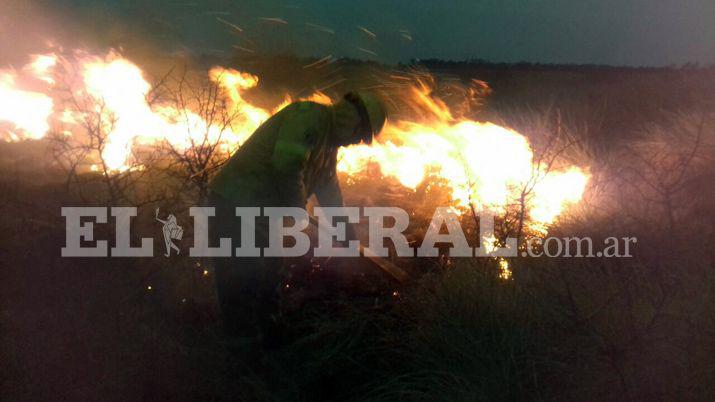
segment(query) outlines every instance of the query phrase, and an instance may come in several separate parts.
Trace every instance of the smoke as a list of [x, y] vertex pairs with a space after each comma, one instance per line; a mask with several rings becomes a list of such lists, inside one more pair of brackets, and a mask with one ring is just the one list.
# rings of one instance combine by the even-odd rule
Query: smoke
[[17, 65], [26, 61], [27, 55], [36, 52], [47, 45], [48, 39], [58, 37], [57, 19], [51, 17], [47, 11], [33, 2], [20, 0], [7, 0], [0, 3], [0, 65]]
[[156, 35], [149, 32], [147, 20], [126, 18], [119, 10], [104, 3], [86, 2], [82, 4], [61, 2], [52, 3], [34, 0], [2, 0], [0, 4], [0, 68], [20, 66], [28, 62], [28, 55], [44, 53], [50, 50], [67, 48], [76, 49], [83, 49], [93, 53], [100, 53], [109, 48], [124, 49], [131, 53], [146, 55], [154, 53], [167, 46]]

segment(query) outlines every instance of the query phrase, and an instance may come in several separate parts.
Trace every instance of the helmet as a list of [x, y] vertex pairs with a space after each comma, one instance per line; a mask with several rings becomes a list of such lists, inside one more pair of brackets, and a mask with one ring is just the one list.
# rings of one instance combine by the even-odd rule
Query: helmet
[[352, 92], [345, 95], [345, 99], [351, 103], [357, 108], [361, 118], [363, 135], [362, 139], [365, 143], [370, 144], [375, 136], [379, 134], [385, 123], [387, 116], [386, 111], [382, 103], [378, 98], [371, 94], [363, 92]]

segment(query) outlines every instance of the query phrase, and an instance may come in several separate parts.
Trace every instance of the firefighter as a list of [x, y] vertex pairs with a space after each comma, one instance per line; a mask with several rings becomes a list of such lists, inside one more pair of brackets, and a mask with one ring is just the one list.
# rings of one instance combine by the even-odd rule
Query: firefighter
[[[235, 219], [235, 207], [306, 207], [308, 197], [314, 194], [321, 206], [344, 206], [336, 172], [338, 147], [364, 142], [369, 144], [381, 130], [386, 120], [386, 113], [382, 104], [372, 94], [360, 93], [347, 93], [341, 101], [329, 106], [307, 101], [296, 102], [286, 107], [264, 122], [222, 167], [210, 184], [209, 200], [216, 209], [216, 227], [210, 231], [215, 242], [220, 237], [240, 238], [240, 226]], [[227, 331], [234, 336], [246, 339], [257, 339], [266, 348], [271, 348], [277, 337], [276, 331], [279, 311], [279, 295], [281, 258], [241, 257], [237, 258], [217, 258], [215, 262], [217, 293]], [[268, 246], [267, 220], [260, 216], [255, 223], [255, 239], [257, 248]], [[348, 236], [354, 238], [352, 227], [348, 226]]]

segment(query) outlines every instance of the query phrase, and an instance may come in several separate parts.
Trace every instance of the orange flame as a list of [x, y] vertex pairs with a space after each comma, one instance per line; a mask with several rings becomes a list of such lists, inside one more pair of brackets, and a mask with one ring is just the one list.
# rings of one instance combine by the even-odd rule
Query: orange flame
[[[419, 81], [416, 86], [408, 87], [406, 93], [416, 113], [430, 116], [418, 122], [403, 120], [389, 123], [380, 138], [370, 146], [362, 144], [341, 149], [338, 170], [349, 175], [358, 175], [371, 163], [378, 164], [383, 175], [397, 180], [408, 189], [414, 189], [427, 179], [428, 174], [435, 174], [449, 183], [456, 206], [465, 207], [470, 205], [501, 212], [518, 197], [522, 188], [534, 175], [533, 152], [527, 139], [516, 131], [491, 123], [462, 119], [456, 121], [444, 103], [429, 96], [429, 88]], [[73, 62], [81, 73], [81, 88], [95, 103], [93, 112], [102, 114], [102, 128], [108, 135], [101, 157], [110, 171], [123, 171], [130, 168], [132, 151], [137, 145], [150, 145], [165, 141], [180, 149], [187, 149], [208, 135], [210, 141], [220, 141], [224, 149], [231, 150], [243, 143], [260, 124], [291, 101], [287, 95], [282, 104], [271, 110], [253, 105], [244, 98], [245, 92], [258, 86], [259, 77], [225, 67], [214, 67], [208, 71], [208, 78], [225, 90], [230, 102], [228, 107], [240, 117], [235, 125], [219, 128], [203, 120], [200, 115], [169, 104], [150, 105], [147, 100], [151, 87], [139, 66], [111, 51], [105, 58], [78, 54]], [[49, 122], [53, 116], [56, 121], [72, 125], [81, 120], [81, 111], [55, 110], [50, 88], [57, 80], [53, 75], [57, 57], [53, 55], [36, 56], [23, 70], [23, 77], [14, 71], [0, 71], [0, 124], [11, 124], [3, 138], [14, 141], [26, 138], [42, 138], [50, 129]], [[529, 202], [530, 215], [537, 225], [545, 226], [553, 222], [565, 207], [580, 200], [589, 176], [577, 166], [558, 172], [537, 172], [543, 179], [536, 184]], [[332, 99], [319, 92], [304, 99], [330, 105]], [[29, 90], [25, 85], [26, 80], [38, 82]]]
[[[378, 163], [383, 175], [397, 179], [405, 187], [414, 189], [425, 180], [428, 172], [433, 171], [441, 178], [446, 180], [452, 190], [452, 197], [458, 206], [467, 207], [471, 204], [478, 209], [487, 209], [499, 213], [508, 205], [519, 199], [522, 190], [534, 174], [533, 153], [527, 139], [515, 131], [490, 123], [482, 123], [466, 120], [454, 124], [440, 121], [427, 124], [404, 122], [388, 125], [379, 141], [369, 146], [362, 144], [341, 149], [338, 170], [350, 174], [365, 170], [370, 163]], [[535, 186], [529, 204], [531, 217], [536, 223], [545, 224], [552, 223], [565, 207], [580, 200], [589, 176], [577, 167], [571, 167], [567, 172], [540, 172], [543, 177]]]
[[35, 56], [35, 60], [24, 69], [21, 74], [13, 70], [0, 70], [0, 128], [3, 124], [10, 126], [5, 133], [0, 133], [5, 140], [14, 141], [25, 139], [38, 139], [43, 137], [49, 129], [49, 119], [53, 111], [54, 103], [51, 97], [44, 93], [49, 91], [48, 85], [53, 83], [48, 73], [56, 62], [54, 56], [48, 55], [44, 56]]

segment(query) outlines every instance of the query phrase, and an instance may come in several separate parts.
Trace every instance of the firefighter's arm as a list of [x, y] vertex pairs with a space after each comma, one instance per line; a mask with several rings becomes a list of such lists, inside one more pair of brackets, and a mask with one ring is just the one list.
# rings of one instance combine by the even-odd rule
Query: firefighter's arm
[[[334, 170], [329, 173], [315, 191], [316, 197], [321, 207], [340, 207], [344, 206], [344, 203], [338, 179], [337, 172]], [[346, 223], [346, 240], [357, 240], [354, 224]]]
[[311, 128], [307, 120], [297, 115], [295, 119], [289, 119], [280, 127], [271, 162], [275, 176], [275, 180], [282, 206], [300, 207], [304, 208], [307, 200], [307, 196], [304, 181], [304, 171], [311, 151], [310, 136]]
[[337, 176], [337, 172], [334, 170], [328, 173], [319, 185], [315, 188], [315, 194], [320, 206], [327, 207], [343, 207], [343, 199]]

